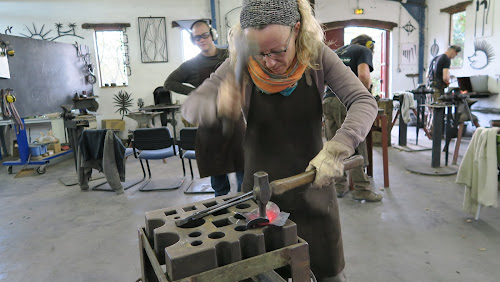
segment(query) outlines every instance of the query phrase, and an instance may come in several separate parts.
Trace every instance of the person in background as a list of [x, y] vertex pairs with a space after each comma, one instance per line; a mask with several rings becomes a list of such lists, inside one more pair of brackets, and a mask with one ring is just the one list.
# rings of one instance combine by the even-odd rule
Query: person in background
[[[209, 126], [202, 125], [198, 127], [195, 146], [196, 158], [201, 179], [210, 175], [212, 188], [215, 190], [215, 196], [219, 196], [227, 194], [230, 190], [230, 185], [228, 174], [235, 171], [238, 185], [237, 192], [241, 191], [241, 184], [243, 179], [244, 161], [243, 149], [242, 145], [245, 127], [244, 121], [236, 123], [232, 136], [224, 136], [222, 133], [222, 127], [217, 125]], [[169, 75], [164, 84], [165, 89], [181, 94], [188, 95], [205, 81], [222, 63], [228, 57], [228, 53], [226, 49], [216, 48], [214, 41], [217, 36], [216, 31], [204, 20], [196, 20], [191, 27], [191, 35], [192, 43], [199, 47], [201, 51], [199, 55], [185, 62]]]
[[[282, 210], [290, 213], [290, 219], [297, 224], [298, 235], [306, 240], [309, 245], [311, 268], [319, 281], [346, 281], [343, 271], [345, 265], [337, 200], [333, 183], [336, 177], [343, 175], [343, 161], [352, 155], [360, 142], [364, 140], [372, 125], [377, 113], [377, 105], [371, 95], [354, 74], [346, 68], [337, 55], [324, 44], [323, 30], [313, 15], [309, 0], [243, 0], [240, 17], [240, 23], [232, 28], [229, 40], [230, 57], [203, 84], [190, 94], [181, 109], [183, 115], [187, 122], [205, 124], [221, 124], [223, 119], [238, 121], [244, 116], [247, 123], [244, 142], [245, 160], [245, 173], [242, 188], [244, 192], [252, 191], [254, 172], [267, 171], [270, 181], [295, 175], [307, 170], [316, 169], [314, 184], [304, 185], [281, 195], [273, 195], [271, 199]], [[322, 135], [322, 99], [326, 83], [349, 109], [345, 121], [332, 139], [323, 144]], [[237, 65], [237, 59], [243, 49], [237, 48], [243, 37], [257, 48], [249, 56], [241, 89], [234, 76]]]
[[[370, 74], [373, 70], [372, 56], [374, 47], [374, 42], [372, 38], [367, 35], [363, 34], [353, 39], [350, 44], [339, 48], [336, 52], [344, 64], [350, 68], [352, 72], [356, 75], [366, 88], [370, 90], [371, 82], [371, 78]], [[327, 140], [332, 139], [346, 118], [347, 110], [336, 95], [328, 88], [323, 100], [323, 108], [325, 131], [325, 136]], [[374, 193], [369, 178], [362, 167], [358, 167], [350, 170], [350, 175], [354, 184], [354, 190], [351, 197], [356, 200], [363, 200], [371, 202], [378, 202], [383, 198], [382, 194]], [[343, 198], [349, 191], [346, 174], [341, 179], [336, 179], [335, 186], [338, 198]], [[366, 141], [362, 141], [356, 149], [356, 153], [362, 155], [365, 160], [365, 165], [368, 165], [368, 159]]]
[[434, 102], [437, 102], [438, 97], [444, 94], [444, 89], [448, 87], [450, 83], [451, 78], [449, 70], [451, 64], [451, 60], [455, 58], [461, 51], [461, 47], [456, 45], [451, 45], [445, 52], [445, 53], [435, 57], [431, 62], [429, 67], [428, 78], [430, 82], [430, 86], [434, 89]]

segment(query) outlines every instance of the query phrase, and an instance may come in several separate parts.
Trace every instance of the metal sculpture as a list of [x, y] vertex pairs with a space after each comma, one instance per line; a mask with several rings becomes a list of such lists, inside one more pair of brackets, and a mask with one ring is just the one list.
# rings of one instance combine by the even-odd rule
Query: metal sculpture
[[25, 26], [29, 33], [29, 35], [21, 33], [24, 37], [37, 39], [46, 40], [54, 40], [51, 38], [47, 37], [47, 33], [48, 35], [51, 31], [52, 30], [48, 30], [48, 31], [44, 33], [44, 29], [45, 25], [44, 24], [40, 30], [37, 30], [37, 29], [34, 23], [32, 23], [33, 27], [33, 30], [32, 30], [27, 26], [25, 24]]
[[55, 37], [51, 39], [51, 41], [55, 41], [54, 40], [64, 36], [72, 36], [84, 39], [84, 38], [78, 35], [76, 35], [76, 30], [75, 32], [76, 26], [76, 24], [74, 23], [69, 23], [68, 25], [69, 29], [67, 30], [61, 30], [64, 24], [58, 23], [55, 24], [57, 30], [58, 36]]
[[495, 56], [494, 54], [494, 50], [491, 44], [484, 40], [476, 40], [474, 43], [474, 48], [475, 50], [473, 55], [468, 57], [468, 59], [470, 63], [471, 68], [476, 69], [482, 69], [489, 65], [493, 60]]
[[410, 20], [407, 24], [402, 27], [408, 34], [408, 36], [417, 28], [414, 25], [413, 26]]
[[138, 17], [139, 31], [140, 40], [141, 56], [141, 60], [143, 63], [166, 62], [168, 61], [168, 56], [166, 36], [166, 26], [164, 17]]
[[439, 47], [436, 41], [436, 39], [434, 39], [434, 43], [432, 45], [430, 49], [431, 55], [434, 57], [436, 57], [439, 52]]

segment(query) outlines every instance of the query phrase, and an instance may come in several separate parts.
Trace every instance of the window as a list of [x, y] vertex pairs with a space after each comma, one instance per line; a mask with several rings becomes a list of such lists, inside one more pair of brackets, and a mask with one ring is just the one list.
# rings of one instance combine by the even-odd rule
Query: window
[[110, 86], [124, 86], [128, 85], [128, 75], [130, 75], [130, 70], [128, 66], [128, 52], [124, 32], [121, 30], [95, 30], [95, 37], [100, 85], [101, 87]]
[[199, 48], [194, 44], [192, 43], [190, 34], [187, 30], [183, 29], [182, 32], [182, 36], [183, 56], [183, 60], [184, 62], [194, 57], [200, 53], [201, 52]]
[[[466, 14], [465, 10], [451, 14], [450, 15], [450, 45], [455, 45], [460, 46], [464, 50], [465, 31], [466, 21]], [[451, 66], [456, 68], [464, 66], [463, 65], [464, 52], [462, 50], [457, 56], [454, 60], [451, 61]]]

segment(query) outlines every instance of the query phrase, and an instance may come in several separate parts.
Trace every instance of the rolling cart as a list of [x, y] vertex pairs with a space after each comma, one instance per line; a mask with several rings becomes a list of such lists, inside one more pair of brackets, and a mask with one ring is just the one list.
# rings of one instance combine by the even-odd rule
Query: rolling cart
[[[17, 161], [6, 161], [2, 163], [5, 166], [7, 166], [7, 170], [9, 174], [12, 174], [12, 167], [15, 165], [23, 165], [21, 166], [30, 165], [38, 165], [38, 168], [35, 170], [40, 174], [44, 174], [46, 170], [45, 166], [53, 159], [74, 152], [71, 150], [69, 150], [62, 152], [37, 160], [31, 160], [30, 156], [30, 152], [27, 135], [26, 133], [26, 129], [20, 129], [18, 125], [14, 125], [16, 130], [16, 134], [19, 152], [20, 159]], [[24, 125], [24, 118], [23, 123]]]

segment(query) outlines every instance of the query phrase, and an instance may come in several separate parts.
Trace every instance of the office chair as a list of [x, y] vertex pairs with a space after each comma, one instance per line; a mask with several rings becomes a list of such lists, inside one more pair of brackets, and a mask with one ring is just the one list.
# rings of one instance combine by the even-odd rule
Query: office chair
[[186, 170], [185, 166], [184, 159], [188, 159], [189, 166], [191, 175], [191, 181], [189, 185], [184, 192], [186, 194], [213, 194], [214, 192], [210, 184], [193, 185], [194, 181], [194, 176], [191, 159], [192, 160], [196, 159], [195, 147], [195, 143], [197, 131], [198, 127], [188, 127], [180, 130], [180, 139], [179, 143], [180, 151], [180, 156], [183, 170], [184, 178], [186, 177]]
[[[146, 128], [136, 129], [133, 134], [134, 139], [133, 142], [134, 156], [139, 159], [143, 173], [143, 179], [144, 183], [139, 188], [140, 191], [150, 191], [171, 190], [179, 188], [185, 179], [183, 178], [174, 185], [161, 188], [153, 188], [145, 189], [151, 180], [151, 172], [148, 160], [155, 159], [163, 159], [177, 155], [177, 151], [179, 150], [178, 146], [174, 144], [174, 140], [171, 136], [169, 129], [165, 127], [158, 128]], [[149, 177], [146, 181], [146, 173], [143, 162], [143, 158], [146, 162]]]

